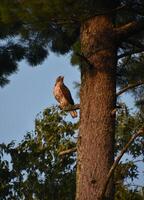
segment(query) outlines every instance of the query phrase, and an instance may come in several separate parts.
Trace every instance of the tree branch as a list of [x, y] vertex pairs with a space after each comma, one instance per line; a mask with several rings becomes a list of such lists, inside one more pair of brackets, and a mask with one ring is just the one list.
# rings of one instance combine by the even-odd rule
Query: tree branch
[[123, 40], [127, 39], [129, 37], [142, 31], [144, 27], [144, 20], [140, 20], [138, 21], [133, 21], [126, 24], [118, 28], [115, 28], [116, 34], [116, 38], [117, 42], [121, 42]]
[[117, 56], [118, 59], [120, 59], [124, 57], [134, 55], [132, 54], [140, 53], [144, 51], [144, 47], [143, 49], [139, 49], [134, 51], [134, 50], [129, 51], [124, 53]]
[[[136, 83], [127, 85], [127, 86], [123, 88], [118, 92], [117, 92], [116, 96], [118, 97], [119, 96], [125, 92], [130, 89], [132, 89], [136, 87], [144, 84], [144, 81], [139, 81]], [[80, 104], [74, 104], [76, 105], [71, 105], [67, 106], [64, 108], [62, 108], [59, 106], [60, 109], [67, 112], [80, 109]], [[117, 107], [111, 111], [113, 112], [110, 114], [114, 115], [117, 109], [122, 107], [118, 106], [115, 106]]]
[[130, 89], [132, 89], [136, 87], [144, 84], [144, 81], [138, 81], [137, 83], [131, 84], [128, 85], [121, 90], [116, 94], [117, 97], [124, 93], [125, 92]]
[[114, 173], [114, 171], [116, 168], [120, 160], [124, 154], [136, 138], [141, 135], [144, 135], [144, 128], [141, 128], [140, 130], [133, 135], [132, 136], [128, 142], [123, 148], [120, 153], [115, 160], [112, 166], [111, 167], [111, 168], [107, 176], [107, 178], [103, 188], [100, 200], [103, 200], [107, 189], [107, 187], [111, 178]]
[[[131, 84], [128, 85], [120, 90], [116, 95], [117, 97], [124, 93], [125, 92], [130, 89], [132, 89], [136, 87], [144, 84], [144, 81], [138, 81], [137, 83]], [[60, 109], [67, 112], [74, 110], [76, 110], [80, 109], [80, 104], [74, 104], [76, 105], [71, 105], [67, 106], [64, 108], [62, 108], [59, 106]], [[112, 111], [112, 115], [115, 114], [117, 108], [120, 108], [120, 106], [116, 106], [116, 108]]]
[[59, 105], [60, 109], [61, 109], [67, 112], [68, 111], [76, 110], [80, 109], [80, 104], [74, 104], [76, 105], [71, 105], [64, 107], [66, 108], [61, 108]]
[[77, 148], [75, 147], [73, 147], [73, 148], [62, 151], [59, 153], [59, 156], [61, 156], [71, 153], [76, 152]]

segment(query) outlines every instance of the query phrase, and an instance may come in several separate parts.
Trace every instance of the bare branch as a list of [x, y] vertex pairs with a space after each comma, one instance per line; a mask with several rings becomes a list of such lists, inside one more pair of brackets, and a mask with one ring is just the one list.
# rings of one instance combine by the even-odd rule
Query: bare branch
[[60, 152], [59, 155], [60, 156], [61, 156], [75, 152], [76, 152], [77, 148], [75, 146], [74, 148], [68, 149]]
[[123, 40], [127, 39], [129, 37], [142, 31], [144, 27], [144, 20], [140, 20], [138, 21], [133, 21], [126, 24], [118, 28], [115, 28], [116, 34], [116, 39], [119, 43], [120, 42]]
[[65, 111], [69, 111], [76, 110], [80, 109], [80, 104], [74, 104], [76, 105], [72, 105], [66, 106], [66, 107], [62, 109], [61, 107], [59, 108]]
[[125, 92], [130, 89], [132, 89], [136, 87], [144, 84], [144, 81], [138, 81], [137, 83], [131, 84], [128, 85], [121, 90], [116, 94], [117, 97], [124, 93]]
[[117, 56], [118, 59], [120, 59], [124, 57], [134, 55], [132, 54], [140, 53], [144, 51], [144, 47], [143, 49], [139, 49], [134, 51], [134, 50], [129, 51], [124, 53]]
[[132, 136], [128, 142], [123, 148], [120, 153], [115, 160], [112, 166], [111, 167], [111, 168], [107, 176], [106, 181], [103, 188], [102, 193], [100, 200], [103, 200], [107, 189], [107, 187], [112, 176], [113, 175], [116, 168], [120, 160], [124, 154], [128, 149], [135, 139], [139, 136], [144, 135], [144, 128], [141, 128], [140, 130], [133, 135]]

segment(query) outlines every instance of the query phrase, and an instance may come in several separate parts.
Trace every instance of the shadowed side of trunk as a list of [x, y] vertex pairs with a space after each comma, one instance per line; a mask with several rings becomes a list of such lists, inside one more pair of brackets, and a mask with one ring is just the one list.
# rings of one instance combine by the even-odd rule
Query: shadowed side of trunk
[[[92, 65], [90, 66], [82, 66], [82, 80], [81, 93], [80, 95], [81, 99], [80, 110], [81, 108], [80, 123], [80, 132], [78, 144], [78, 156], [77, 179], [77, 189], [76, 200], [99, 200], [105, 180], [114, 159], [114, 143], [115, 121], [115, 116], [112, 116], [111, 113], [115, 106], [116, 90], [115, 79], [116, 81], [116, 48], [114, 44], [114, 37], [112, 21], [110, 17], [106, 16], [97, 16], [92, 19], [88, 20], [81, 28], [81, 45], [82, 51], [84, 55]], [[114, 184], [112, 180], [108, 188], [106, 195], [108, 200], [113, 200], [114, 192]]]

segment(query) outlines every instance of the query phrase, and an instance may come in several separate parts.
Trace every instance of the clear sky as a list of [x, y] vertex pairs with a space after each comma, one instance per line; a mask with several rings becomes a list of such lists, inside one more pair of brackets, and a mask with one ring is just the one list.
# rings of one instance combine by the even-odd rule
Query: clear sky
[[[52, 105], [56, 105], [57, 103], [54, 98], [53, 93], [53, 89], [56, 78], [60, 75], [64, 75], [65, 77], [64, 81], [71, 91], [73, 97], [77, 102], [76, 95], [76, 91], [73, 84], [74, 81], [80, 81], [80, 74], [77, 66], [71, 66], [70, 61], [70, 55], [68, 54], [65, 56], [58, 56], [52, 53], [48, 57], [40, 66], [34, 67], [29, 66], [29, 64], [23, 61], [24, 62], [19, 63], [19, 71], [11, 76], [10, 77], [10, 83], [3, 88], [0, 88], [0, 101], [1, 99], [0, 110], [1, 115], [0, 122], [0, 143], [4, 142], [7, 143], [13, 140], [20, 141], [27, 132], [34, 130], [34, 121], [37, 114], [42, 111], [47, 107]], [[124, 100], [129, 101], [129, 104], [132, 105], [132, 98], [128, 98], [126, 94]]]
[[70, 55], [68, 54], [65, 56], [57, 56], [51, 53], [47, 59], [39, 66], [35, 67], [31, 67], [25, 62], [21, 62], [19, 65], [19, 71], [15, 74], [10, 77], [11, 82], [7, 85], [4, 88], [0, 89], [0, 100], [1, 98], [0, 111], [1, 115], [0, 122], [0, 143], [4, 142], [7, 143], [13, 140], [20, 141], [26, 133], [34, 129], [34, 121], [36, 116], [39, 112], [44, 110], [46, 107], [57, 104], [54, 98], [52, 93], [55, 80], [59, 75], [65, 75], [65, 84], [68, 86], [72, 93], [73, 98], [77, 101], [76, 96], [76, 92], [74, 89], [73, 81], [80, 81], [80, 74], [78, 68], [70, 65]]

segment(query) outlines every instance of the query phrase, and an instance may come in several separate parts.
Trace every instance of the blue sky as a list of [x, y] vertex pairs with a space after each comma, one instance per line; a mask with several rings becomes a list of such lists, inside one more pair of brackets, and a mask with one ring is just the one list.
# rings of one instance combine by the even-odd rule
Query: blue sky
[[19, 65], [19, 71], [15, 74], [10, 77], [11, 82], [6, 86], [0, 90], [0, 97], [1, 101], [0, 108], [1, 117], [0, 124], [0, 133], [1, 143], [3, 142], [7, 143], [13, 140], [20, 141], [26, 133], [34, 129], [34, 121], [36, 116], [39, 112], [44, 110], [48, 106], [57, 104], [54, 98], [52, 93], [55, 80], [59, 75], [64, 75], [66, 84], [70, 89], [72, 93], [73, 98], [75, 98], [75, 101], [79, 101], [74, 97], [76, 97], [76, 92], [74, 89], [73, 81], [80, 81], [80, 75], [79, 71], [77, 67], [72, 67], [70, 64], [70, 55], [68, 54], [65, 56], [57, 56], [51, 53], [45, 62], [43, 62], [41, 66], [34, 67], [30, 67], [27, 62], [21, 62]]
[[[70, 61], [70, 53], [65, 56], [58, 56], [52, 53], [48, 57], [40, 66], [34, 67], [30, 67], [28, 63], [24, 62], [19, 63], [19, 71], [15, 74], [10, 77], [10, 84], [6, 85], [4, 88], [0, 88], [0, 97], [1, 101], [0, 108], [1, 117], [0, 124], [0, 134], [1, 142], [9, 143], [12, 140], [20, 141], [27, 132], [34, 130], [34, 121], [37, 114], [42, 111], [47, 107], [52, 105], [56, 105], [57, 103], [54, 98], [53, 93], [53, 89], [56, 78], [60, 75], [64, 75], [66, 85], [70, 88], [73, 97], [77, 102], [76, 93], [73, 82], [76, 81], [80, 82], [80, 74], [77, 66], [71, 66]], [[125, 100], [132, 106], [132, 98], [129, 98], [129, 95], [123, 95]]]

